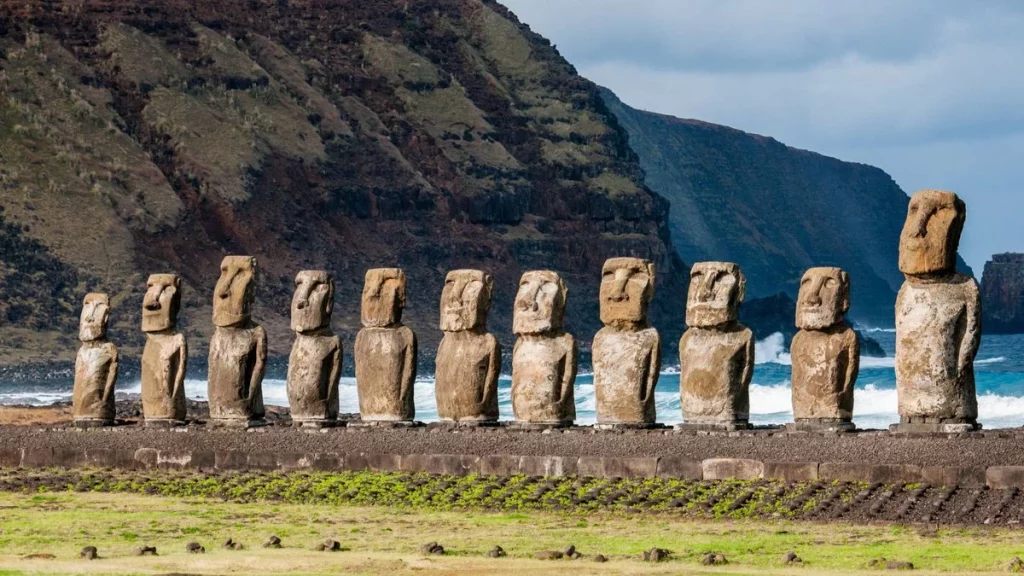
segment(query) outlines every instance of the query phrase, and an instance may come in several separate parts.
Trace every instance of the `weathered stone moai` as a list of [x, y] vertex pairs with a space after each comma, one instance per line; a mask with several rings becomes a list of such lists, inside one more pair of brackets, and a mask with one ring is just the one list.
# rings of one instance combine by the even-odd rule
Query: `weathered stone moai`
[[574, 337], [562, 330], [567, 291], [559, 275], [551, 271], [528, 271], [522, 275], [514, 305], [513, 330], [518, 337], [514, 347], [512, 361], [512, 404], [517, 426], [570, 426], [575, 419], [574, 385], [577, 368], [577, 347]]
[[501, 364], [500, 344], [494, 336], [486, 331], [486, 322], [493, 291], [493, 279], [490, 274], [476, 270], [457, 270], [448, 272], [441, 297], [440, 328], [445, 333], [439, 345], [436, 359], [435, 392], [439, 418], [443, 421], [473, 424], [496, 422], [499, 418], [497, 388]]
[[361, 319], [363, 327], [357, 335], [355, 346], [355, 368], [359, 400], [360, 418], [363, 423], [403, 425], [412, 424], [415, 417], [414, 388], [417, 366], [417, 341], [414, 332], [401, 322], [406, 300], [406, 278], [404, 272], [396, 267], [367, 270], [362, 295]]
[[896, 300], [896, 373], [900, 423], [893, 429], [908, 432], [961, 432], [977, 428], [977, 403], [974, 372], [974, 360], [980, 344], [981, 330], [981, 306], [978, 286], [974, 280], [956, 272], [957, 249], [966, 217], [966, 205], [952, 192], [925, 190], [915, 194], [910, 202], [907, 219], [900, 240], [899, 266], [906, 279]]
[[141, 369], [141, 391], [143, 412], [146, 426], [164, 426], [184, 423], [186, 416], [186, 400], [184, 386], [188, 357], [187, 341], [184, 334], [176, 330], [176, 323], [181, 301], [181, 280], [176, 274], [154, 274], [149, 277], [142, 307], [142, 329], [146, 334], [146, 343], [143, 351]]
[[650, 427], [656, 424], [655, 389], [659, 377], [661, 360], [660, 337], [656, 329], [647, 325], [647, 308], [654, 295], [655, 267], [650, 261], [637, 258], [609, 258], [603, 266], [599, 297], [600, 301], [600, 317], [604, 326], [595, 336], [592, 346], [592, 357], [596, 398], [597, 428], [630, 427]]
[[85, 296], [81, 313], [79, 337], [82, 343], [76, 358], [73, 397], [73, 418], [76, 426], [100, 426], [113, 424], [115, 417], [115, 387], [118, 370], [118, 354], [117, 347], [106, 339], [107, 326], [109, 318], [110, 305], [108, 295], [100, 293], [90, 293]]
[[332, 333], [330, 323], [334, 305], [334, 280], [327, 271], [306, 271], [298, 272], [295, 282], [296, 287], [291, 306], [291, 326], [297, 335], [290, 354], [286, 384], [291, 417], [294, 422], [306, 427], [317, 427], [330, 426], [336, 422], [339, 409], [338, 388], [342, 365], [343, 350], [340, 338]]
[[213, 301], [213, 323], [216, 328], [210, 343], [209, 357], [208, 392], [211, 423], [238, 426], [259, 425], [263, 423], [264, 411], [262, 384], [266, 364], [267, 346], [266, 333], [262, 327], [252, 322], [251, 311], [254, 300], [257, 266], [255, 258], [248, 256], [227, 256], [222, 260], [221, 273], [215, 289]]
[[739, 308], [745, 297], [745, 277], [737, 264], [725, 262], [705, 262], [695, 264], [692, 269], [687, 301], [686, 319], [688, 328], [679, 342], [681, 405], [685, 422], [678, 427], [685, 429], [741, 429], [749, 427], [749, 390], [754, 364], [754, 340], [752, 332], [738, 321]]
[[792, 398], [795, 430], [830, 432], [855, 429], [852, 419], [854, 400], [854, 386], [858, 377], [860, 359], [859, 344], [856, 332], [845, 322], [844, 317], [850, 306], [850, 282], [848, 274], [839, 268], [822, 267], [808, 270], [801, 281], [796, 312], [796, 325], [800, 330], [791, 343], [792, 371]]

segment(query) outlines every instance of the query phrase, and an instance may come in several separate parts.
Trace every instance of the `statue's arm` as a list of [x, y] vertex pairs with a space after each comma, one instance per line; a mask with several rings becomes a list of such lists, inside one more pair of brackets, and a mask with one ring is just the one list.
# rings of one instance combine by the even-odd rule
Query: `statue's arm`
[[179, 351], [178, 367], [175, 379], [172, 386], [172, 397], [176, 397], [178, 393], [183, 393], [182, 389], [186, 375], [188, 360], [188, 351], [187, 340], [182, 334], [181, 341], [181, 345]]
[[342, 371], [343, 357], [343, 344], [340, 337], [336, 337], [337, 344], [332, 354], [332, 358], [331, 371], [329, 376], [328, 385], [336, 390], [340, 381], [340, 376]]
[[753, 373], [755, 362], [755, 340], [752, 332], [748, 329], [746, 342], [744, 348], [744, 365], [742, 381], [744, 388], [748, 388], [752, 380]]
[[565, 363], [562, 378], [562, 384], [559, 402], [564, 402], [571, 397], [577, 372], [577, 360], [578, 354], [577, 345], [574, 337], [568, 334], [569, 344], [565, 359]]
[[484, 385], [484, 393], [482, 399], [483, 402], [487, 402], [489, 398], [496, 398], [497, 394], [497, 387], [501, 366], [501, 349], [500, 344], [495, 337], [491, 336], [493, 342], [489, 356], [488, 368]]
[[660, 335], [655, 333], [650, 352], [650, 362], [648, 368], [647, 381], [645, 384], [645, 389], [644, 402], [648, 401], [653, 395], [660, 375], [661, 359], [661, 346]]
[[959, 357], [959, 367], [961, 371], [972, 365], [980, 345], [981, 335], [981, 321], [982, 311], [979, 291], [977, 285], [973, 280], [969, 280], [967, 284], [966, 297], [966, 326], [963, 338], [960, 344]]
[[256, 353], [255, 364], [249, 384], [249, 392], [250, 400], [257, 390], [261, 391], [259, 384], [262, 382], [266, 368], [267, 348], [267, 337], [265, 329], [258, 327], [258, 333], [256, 339]]
[[408, 338], [406, 343], [401, 385], [401, 398], [407, 398], [407, 394], [410, 394], [413, 389], [417, 371], [418, 353], [418, 346], [415, 332], [408, 328]]
[[852, 338], [850, 344], [847, 348], [848, 359], [846, 369], [845, 379], [843, 392], [844, 394], [854, 387], [859, 375], [860, 355], [860, 343], [858, 335], [851, 328]]
[[104, 403], [108, 402], [113, 396], [115, 392], [115, 386], [118, 374], [119, 366], [119, 354], [116, 346], [111, 345], [111, 355], [110, 368], [107, 373], [107, 377], [104, 388], [103, 399]]

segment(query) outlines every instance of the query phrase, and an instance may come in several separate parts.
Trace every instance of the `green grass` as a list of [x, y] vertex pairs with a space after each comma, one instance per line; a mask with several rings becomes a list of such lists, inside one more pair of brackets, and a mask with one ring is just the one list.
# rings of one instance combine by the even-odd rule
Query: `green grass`
[[[1020, 531], [1007, 529], [970, 529], [926, 531], [898, 526], [856, 526], [839, 523], [826, 525], [784, 520], [695, 520], [658, 514], [446, 511], [382, 506], [341, 506], [271, 502], [239, 503], [203, 498], [64, 492], [43, 494], [0, 493], [0, 574], [165, 574], [173, 572], [193, 574], [559, 574], [656, 574], [711, 573], [773, 574], [874, 573], [865, 566], [877, 557], [912, 561], [920, 573], [1002, 572], [1012, 556], [1024, 554]], [[537, 561], [532, 558], [536, 551], [563, 548], [572, 542], [586, 557], [576, 561]], [[672, 550], [672, 560], [655, 565], [639, 561], [640, 552], [655, 546]], [[439, 541], [449, 552], [444, 556], [421, 557], [418, 547], [428, 541]], [[730, 565], [707, 569], [699, 563], [706, 552], [724, 553]], [[333, 553], [315, 552], [310, 548], [327, 537], [339, 541], [347, 551]], [[78, 551], [85, 545], [97, 545], [102, 559], [90, 563], [77, 558]], [[783, 567], [780, 557], [791, 549], [806, 561], [802, 567]], [[141, 544], [157, 546], [159, 557], [135, 557], [130, 552]], [[283, 540], [284, 549], [267, 551], [259, 545], [272, 533]], [[487, 559], [484, 554], [497, 543], [510, 554], [506, 559]], [[183, 546], [194, 540], [207, 548], [205, 555], [187, 555]], [[243, 551], [223, 551], [219, 545], [229, 537], [246, 545]], [[23, 560], [23, 556], [43, 553], [57, 556], [50, 560]], [[604, 565], [590, 561], [599, 552], [612, 560]]]

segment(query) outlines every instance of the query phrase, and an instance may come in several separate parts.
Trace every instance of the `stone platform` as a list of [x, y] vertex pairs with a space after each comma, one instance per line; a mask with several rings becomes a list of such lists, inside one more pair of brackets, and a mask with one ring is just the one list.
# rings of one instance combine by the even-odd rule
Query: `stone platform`
[[704, 480], [774, 478], [790, 481], [833, 480], [879, 483], [925, 483], [935, 486], [950, 485], [1024, 488], [1024, 430], [1012, 429], [952, 434], [891, 434], [888, 430], [821, 435], [773, 428], [726, 432], [655, 430], [598, 431], [588, 427], [536, 431], [505, 428], [459, 428], [430, 425], [412, 428], [346, 427], [310, 430], [278, 425], [248, 430], [220, 429], [197, 425], [161, 430], [133, 424], [99, 429], [78, 429], [68, 426], [0, 426], [0, 467], [110, 467], [130, 469], [171, 468], [206, 470], [370, 470], [462, 474], [553, 476], [572, 475], [612, 478], [675, 477]]

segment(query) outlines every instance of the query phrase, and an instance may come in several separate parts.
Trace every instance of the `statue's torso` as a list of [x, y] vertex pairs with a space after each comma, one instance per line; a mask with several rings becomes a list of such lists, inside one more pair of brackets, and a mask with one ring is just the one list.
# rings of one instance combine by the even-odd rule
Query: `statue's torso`
[[791, 345], [792, 369], [792, 392], [794, 419], [830, 419], [851, 420], [853, 410], [853, 387], [857, 372], [856, 365], [850, 371], [851, 363], [859, 363], [856, 334], [851, 327], [834, 332], [802, 330], [795, 336]]
[[73, 396], [73, 411], [76, 418], [111, 420], [115, 417], [114, 391], [108, 388], [108, 383], [112, 388], [111, 377], [117, 377], [110, 372], [116, 371], [117, 349], [112, 342], [84, 342], [77, 355], [75, 366], [75, 376]]
[[358, 332], [355, 344], [355, 367], [361, 418], [365, 420], [412, 420], [415, 414], [412, 382], [406, 382], [407, 375], [414, 375], [416, 370], [415, 335], [407, 326], [393, 327], [367, 327]]
[[[491, 333], [457, 332], [446, 332], [439, 345], [436, 362], [435, 391], [439, 418], [446, 420], [495, 420], [499, 417], [496, 390], [498, 373], [500, 369], [500, 350], [497, 340]], [[488, 375], [493, 362], [496, 368], [493, 375]]]
[[576, 371], [575, 360], [575, 340], [569, 333], [556, 336], [521, 336], [518, 340], [512, 357], [512, 402], [516, 420], [530, 422], [550, 422], [571, 421], [575, 419], [575, 408], [572, 382], [565, 386], [566, 375], [573, 379]]
[[681, 403], [684, 419], [689, 422], [743, 421], [749, 419], [749, 375], [753, 358], [751, 352], [753, 335], [749, 329], [739, 326], [734, 329], [723, 331], [699, 328], [689, 328], [680, 341], [680, 375]]
[[656, 417], [654, 398], [652, 379], [655, 385], [660, 367], [660, 338], [656, 329], [649, 328], [633, 331], [604, 327], [596, 334], [592, 346], [592, 355], [595, 391], [597, 403], [597, 418], [599, 423], [653, 423]]
[[142, 357], [141, 388], [143, 411], [145, 418], [183, 420], [187, 412], [183, 386], [175, 388], [179, 378], [183, 376], [178, 370], [184, 370], [188, 355], [184, 334], [176, 332], [168, 334], [148, 334]]
[[210, 412], [212, 418], [242, 419], [262, 417], [264, 412], [262, 399], [261, 378], [253, 378], [255, 372], [262, 368], [263, 359], [259, 357], [258, 343], [266, 340], [264, 329], [258, 325], [247, 328], [230, 328], [218, 327], [211, 338], [208, 367]]
[[341, 343], [339, 338], [333, 334], [315, 335], [297, 334], [290, 354], [287, 377], [287, 391], [290, 409], [293, 419], [298, 420], [308, 419], [319, 420], [336, 418], [338, 413], [338, 379], [341, 368]]

